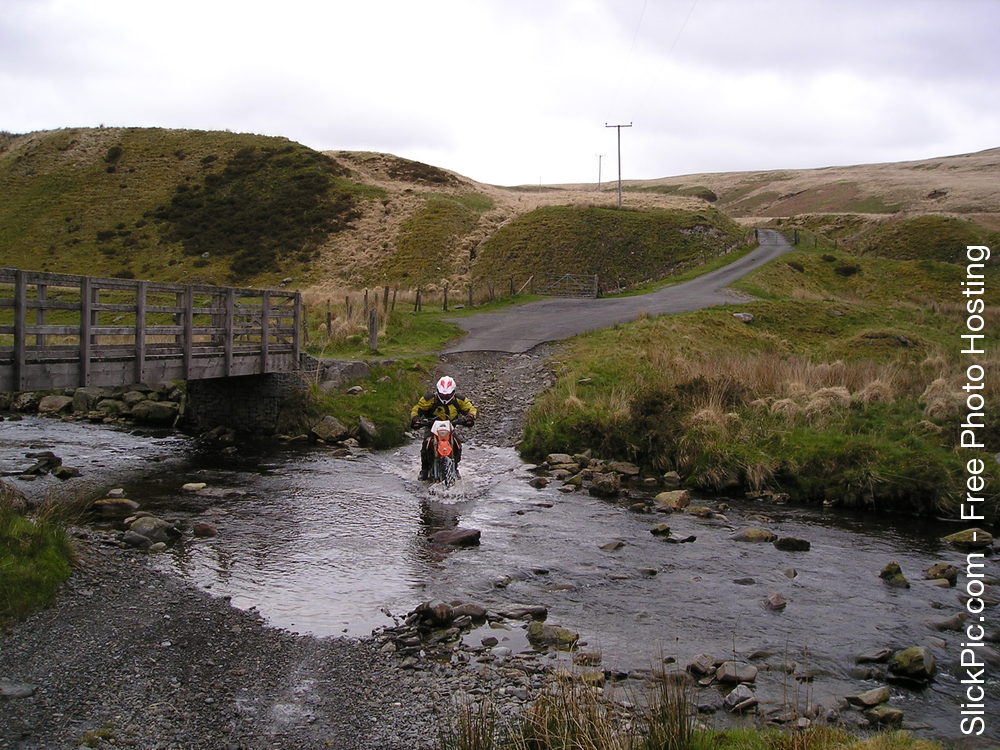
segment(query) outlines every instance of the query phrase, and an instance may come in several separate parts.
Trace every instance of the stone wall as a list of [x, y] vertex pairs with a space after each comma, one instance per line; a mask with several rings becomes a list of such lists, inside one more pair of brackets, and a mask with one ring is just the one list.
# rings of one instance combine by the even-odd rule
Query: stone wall
[[181, 427], [200, 432], [220, 427], [230, 428], [239, 433], [266, 436], [278, 434], [295, 434], [303, 431], [307, 422], [306, 411], [308, 396], [308, 383], [300, 373], [269, 373], [247, 376], [194, 380], [187, 382], [187, 397]]

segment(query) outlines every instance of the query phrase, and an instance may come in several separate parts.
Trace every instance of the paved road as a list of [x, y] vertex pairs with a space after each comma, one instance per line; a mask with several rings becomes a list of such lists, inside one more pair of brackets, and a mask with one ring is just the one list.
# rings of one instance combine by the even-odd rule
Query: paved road
[[555, 298], [521, 305], [499, 313], [488, 313], [452, 320], [467, 331], [467, 335], [448, 348], [445, 353], [474, 351], [525, 352], [542, 343], [566, 339], [577, 334], [634, 320], [643, 312], [653, 315], [686, 312], [722, 304], [737, 302], [739, 298], [724, 287], [792, 248], [782, 235], [772, 230], [759, 230], [759, 247], [736, 262], [692, 280], [645, 295], [607, 299], [571, 299]]

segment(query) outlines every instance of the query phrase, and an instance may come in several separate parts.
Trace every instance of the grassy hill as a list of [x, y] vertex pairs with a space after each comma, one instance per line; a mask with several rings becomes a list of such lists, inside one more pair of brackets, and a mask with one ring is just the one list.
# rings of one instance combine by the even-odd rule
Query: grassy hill
[[346, 289], [392, 284], [405, 288], [505, 284], [508, 278], [573, 272], [598, 274], [605, 289], [635, 285], [720, 255], [740, 241], [741, 225], [802, 229], [817, 245], [888, 257], [942, 259], [966, 241], [995, 243], [1000, 227], [1000, 150], [914, 162], [821, 169], [692, 175], [626, 184], [624, 211], [614, 210], [612, 192], [585, 185], [505, 188], [477, 183], [447, 170], [387, 154], [343, 151], [320, 153], [286, 139], [243, 134], [146, 128], [64, 129], [23, 135], [0, 134], [0, 263], [30, 269], [208, 283], [275, 284], [284, 281], [328, 300]]
[[549, 206], [524, 214], [500, 228], [478, 248], [473, 265], [473, 274], [477, 281], [501, 278], [515, 268], [518, 287], [528, 276], [551, 277], [568, 272], [598, 276], [604, 291], [613, 291], [665, 277], [733, 250], [744, 242], [747, 232], [712, 207], [699, 210], [622, 210], [592, 206]]

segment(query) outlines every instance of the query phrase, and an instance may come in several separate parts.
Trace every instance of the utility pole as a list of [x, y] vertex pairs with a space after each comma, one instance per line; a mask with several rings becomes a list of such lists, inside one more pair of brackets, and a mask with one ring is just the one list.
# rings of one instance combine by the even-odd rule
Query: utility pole
[[601, 190], [601, 169], [602, 159], [605, 154], [598, 154], [599, 164], [597, 190], [599, 193]]
[[621, 128], [626, 127], [633, 127], [631, 122], [625, 126], [624, 124], [610, 125], [606, 124], [607, 128], [617, 128], [618, 154], [618, 209], [621, 209], [622, 203], [621, 170]]

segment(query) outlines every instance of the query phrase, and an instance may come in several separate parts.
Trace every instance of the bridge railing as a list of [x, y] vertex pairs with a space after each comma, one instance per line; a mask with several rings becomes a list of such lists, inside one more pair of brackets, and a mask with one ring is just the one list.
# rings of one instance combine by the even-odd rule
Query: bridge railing
[[302, 306], [298, 292], [175, 284], [125, 279], [111, 279], [0, 268], [0, 390], [17, 391], [92, 385], [119, 385], [142, 382], [162, 382], [294, 370], [299, 362]]

